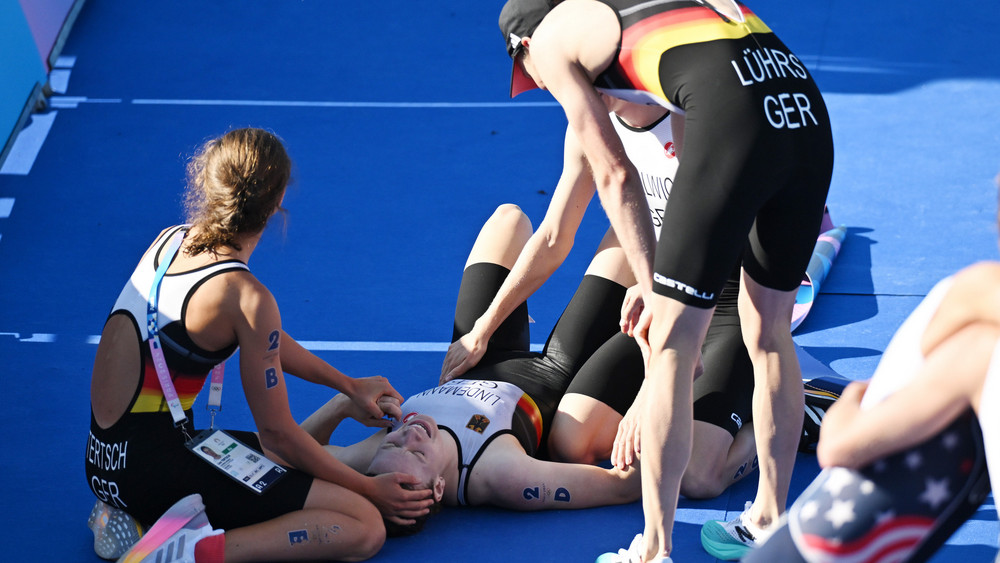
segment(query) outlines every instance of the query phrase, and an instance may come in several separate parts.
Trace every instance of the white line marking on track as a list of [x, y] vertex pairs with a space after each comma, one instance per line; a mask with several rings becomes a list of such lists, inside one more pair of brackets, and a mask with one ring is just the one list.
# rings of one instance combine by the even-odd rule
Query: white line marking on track
[[[446, 352], [450, 344], [446, 342], [400, 342], [352, 341], [299, 341], [300, 345], [311, 351], [347, 351], [370, 352]], [[100, 340], [100, 335], [93, 335], [86, 338], [87, 344], [97, 345]], [[539, 352], [543, 349], [544, 344], [530, 344], [530, 351]]]
[[60, 55], [55, 63], [54, 68], [71, 68], [75, 65], [76, 59], [76, 55]]
[[53, 92], [60, 94], [64, 94], [68, 91], [68, 86], [72, 70], [64, 68], [53, 68], [49, 74], [49, 83]]
[[275, 100], [234, 100], [212, 99], [133, 99], [130, 103], [138, 105], [180, 105], [203, 106], [257, 106], [280, 107], [335, 108], [506, 108], [529, 107], [558, 107], [558, 102], [525, 102], [521, 103], [509, 102], [371, 102], [349, 101], [297, 101]]
[[0, 337], [11, 336], [21, 342], [50, 343], [55, 342], [57, 338], [56, 334], [38, 333], [28, 333], [6, 332], [0, 332]]
[[49, 101], [51, 107], [59, 109], [76, 109], [80, 103], [94, 103], [107, 104], [122, 103], [122, 99], [108, 99], [90, 98], [83, 96], [52, 96]]
[[0, 218], [9, 218], [14, 204], [15, 200], [14, 198], [0, 198]]
[[434, 342], [385, 342], [363, 341], [300, 341], [301, 346], [314, 351], [386, 351], [435, 352], [442, 352], [447, 351], [448, 343]]
[[35, 160], [49, 132], [58, 112], [52, 111], [45, 114], [33, 114], [28, 125], [20, 130], [0, 170], [0, 174], [21, 175], [29, 174]]

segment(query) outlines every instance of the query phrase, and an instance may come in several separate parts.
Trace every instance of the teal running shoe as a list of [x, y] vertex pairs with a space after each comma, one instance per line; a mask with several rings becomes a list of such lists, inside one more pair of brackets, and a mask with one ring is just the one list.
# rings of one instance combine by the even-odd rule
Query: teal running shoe
[[732, 521], [726, 522], [711, 520], [703, 525], [701, 531], [701, 541], [704, 549], [711, 555], [721, 560], [733, 561], [741, 559], [748, 552], [766, 539], [766, 533], [750, 523], [748, 514], [753, 502], [747, 502], [744, 511]]

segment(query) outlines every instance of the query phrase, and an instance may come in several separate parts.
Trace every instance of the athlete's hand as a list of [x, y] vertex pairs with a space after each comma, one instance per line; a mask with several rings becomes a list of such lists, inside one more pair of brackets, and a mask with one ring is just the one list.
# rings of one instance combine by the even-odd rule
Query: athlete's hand
[[370, 377], [353, 379], [350, 388], [345, 390], [345, 394], [349, 396], [354, 404], [359, 408], [361, 412], [351, 412], [349, 415], [365, 425], [373, 427], [387, 427], [392, 423], [383, 416], [399, 419], [402, 415], [399, 406], [403, 398], [389, 383], [385, 377], [381, 376]]
[[622, 304], [620, 325], [622, 332], [630, 336], [634, 336], [633, 333], [644, 309], [644, 301], [642, 295], [640, 286], [637, 284], [628, 289]]
[[476, 365], [484, 355], [488, 344], [488, 338], [483, 338], [474, 331], [464, 336], [450, 345], [443, 363], [439, 384], [449, 381], [461, 375]]
[[645, 381], [635, 399], [618, 426], [618, 430], [614, 442], [611, 457], [612, 465], [621, 470], [625, 470], [636, 462], [641, 451], [641, 421], [640, 414], [643, 408], [646, 386]]
[[652, 313], [650, 308], [644, 308], [638, 320], [632, 330], [631, 334], [639, 346], [642, 354], [644, 366], [648, 370], [651, 348], [648, 339], [648, 334], [652, 319]]
[[400, 408], [401, 402], [398, 398], [388, 395], [384, 395], [377, 400], [377, 404], [381, 410], [383, 415], [380, 419], [380, 425], [391, 426], [391, 420], [401, 420], [402, 416], [402, 413]]
[[400, 525], [414, 524], [416, 518], [427, 514], [432, 503], [433, 490], [425, 488], [413, 489], [424, 486], [418, 478], [404, 473], [386, 473], [372, 477], [373, 488], [370, 494], [366, 496], [379, 510], [386, 519]]

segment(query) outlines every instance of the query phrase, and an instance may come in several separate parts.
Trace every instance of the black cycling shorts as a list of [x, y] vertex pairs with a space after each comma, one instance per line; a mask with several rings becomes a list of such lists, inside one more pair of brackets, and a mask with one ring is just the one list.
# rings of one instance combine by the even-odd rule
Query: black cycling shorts
[[[694, 383], [694, 420], [705, 422], [725, 429], [733, 435], [745, 424], [752, 420], [752, 397], [754, 386], [753, 368], [742, 338], [737, 305], [739, 286], [737, 271], [726, 283], [710, 325], [702, 349], [704, 372]], [[624, 416], [638, 392], [644, 377], [643, 359], [637, 342], [619, 330], [594, 353], [578, 372], [566, 392], [579, 394], [594, 398], [608, 405]], [[602, 296], [591, 294], [582, 284], [577, 294], [584, 300], [592, 302]]]
[[[313, 476], [292, 468], [263, 494], [257, 494], [210, 465], [184, 446], [186, 439], [180, 428], [174, 427], [171, 414], [165, 413], [126, 413], [109, 429], [101, 429], [92, 417], [85, 462], [86, 477], [93, 493], [101, 500], [125, 511], [148, 528], [177, 501], [190, 494], [199, 493], [202, 497], [209, 520], [215, 528], [232, 529], [262, 522], [302, 509], [313, 482]], [[248, 446], [260, 451], [261, 446], [254, 432], [227, 431]], [[189, 436], [196, 436], [198, 431], [191, 425], [192, 413], [188, 410], [186, 428]]]

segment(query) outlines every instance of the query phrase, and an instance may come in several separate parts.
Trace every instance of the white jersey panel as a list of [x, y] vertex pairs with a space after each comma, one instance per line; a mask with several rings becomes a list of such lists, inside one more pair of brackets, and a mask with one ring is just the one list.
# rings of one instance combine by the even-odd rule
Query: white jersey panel
[[908, 384], [917, 375], [925, 360], [920, 348], [920, 340], [926, 328], [952, 283], [952, 278], [948, 277], [939, 282], [935, 286], [895, 333], [878, 364], [861, 404], [862, 408], [869, 408]]
[[[169, 273], [164, 275], [159, 292], [159, 297], [157, 306], [158, 324], [161, 330], [171, 323], [181, 321], [184, 308], [193, 291], [208, 278], [220, 272], [232, 270], [249, 270], [245, 263], [234, 260], [225, 260], [213, 264], [182, 273]], [[170, 229], [160, 238], [143, 257], [133, 272], [112, 308], [112, 313], [123, 310], [128, 311], [136, 322], [140, 332], [140, 340], [148, 340], [147, 312], [148, 300], [158, 263], [157, 258], [163, 247], [167, 245], [176, 232], [187, 227], [178, 226]]]
[[458, 443], [459, 464], [458, 501], [461, 505], [468, 505], [469, 479], [473, 468], [481, 453], [491, 442], [493, 438], [502, 433], [510, 433], [513, 418], [519, 402], [524, 394], [520, 387], [507, 382], [457, 379], [424, 391], [407, 399], [401, 406], [404, 421], [412, 413], [426, 414], [434, 418], [438, 427], [451, 432]]
[[638, 128], [627, 125], [616, 115], [612, 112], [611, 120], [623, 144], [627, 156], [638, 170], [657, 238], [658, 239], [663, 220], [663, 216], [678, 164], [673, 142], [670, 115], [645, 128]]
[[519, 400], [525, 393], [517, 386], [508, 382], [456, 379], [439, 386], [426, 390], [407, 399], [401, 406], [403, 416], [413, 413], [426, 414], [433, 417], [438, 426], [451, 429], [459, 440], [462, 454], [461, 464], [469, 465], [492, 436], [498, 432], [510, 430], [511, 422]]

